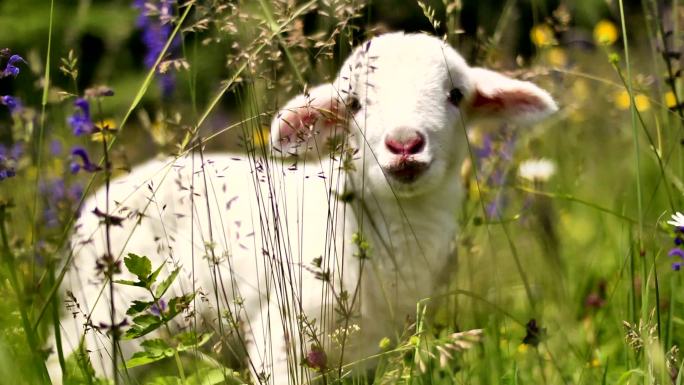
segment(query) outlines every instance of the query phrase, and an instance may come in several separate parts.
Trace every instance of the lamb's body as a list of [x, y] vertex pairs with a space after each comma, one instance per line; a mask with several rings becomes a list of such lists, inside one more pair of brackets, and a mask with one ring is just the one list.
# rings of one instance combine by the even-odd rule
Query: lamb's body
[[[239, 336], [246, 343], [252, 370], [256, 376], [263, 372], [273, 383], [303, 383], [309, 373], [301, 364], [314, 338], [329, 355], [329, 366], [336, 367], [336, 345], [329, 337], [337, 328], [359, 325], [345, 342], [345, 363], [374, 353], [381, 338], [397, 336], [415, 314], [416, 302], [434, 294], [450, 265], [461, 191], [456, 172], [465, 153], [465, 133], [461, 126], [461, 108], [507, 116], [544, 115], [555, 107], [547, 94], [532, 85], [468, 67], [456, 52], [436, 39], [422, 35], [391, 34], [373, 40], [347, 59], [336, 82], [313, 89], [310, 96], [294, 98], [274, 120], [272, 128], [272, 146], [286, 152], [322, 154], [322, 143], [307, 136], [332, 137], [339, 127], [354, 151], [340, 150], [333, 155], [307, 156], [296, 162], [288, 158], [207, 154], [178, 160], [170, 170], [162, 161], [150, 161], [112, 184], [109, 209], [115, 216], [144, 211], [145, 215], [137, 226], [135, 213], [120, 227], [112, 227], [112, 254], [118, 256], [130, 252], [151, 257], [154, 266], [163, 263], [184, 268], [174, 289], [179, 294], [201, 288], [207, 300], [195, 302], [200, 327], [218, 328], [219, 312], [230, 308], [231, 318], [240, 320]], [[106, 252], [103, 230], [91, 210], [105, 211], [104, 188], [86, 202], [74, 241], [74, 263], [64, 285], [73, 292], [82, 308], [92, 311], [92, 324], [110, 323], [108, 292], [96, 280], [95, 261]], [[91, 331], [86, 334], [96, 370], [108, 370], [110, 343], [104, 335]], [[63, 322], [66, 352], [74, 349], [82, 332], [83, 317]], [[146, 295], [136, 288], [118, 286], [116, 293], [120, 320], [131, 300]], [[358, 235], [371, 245], [366, 259], [360, 257]], [[467, 100], [476, 100], [471, 107], [459, 105], [454, 88]], [[234, 325], [224, 319], [222, 328], [232, 329]], [[124, 357], [132, 348], [123, 346]], [[101, 291], [104, 296], [92, 307]], [[315, 320], [315, 333], [308, 325]]]

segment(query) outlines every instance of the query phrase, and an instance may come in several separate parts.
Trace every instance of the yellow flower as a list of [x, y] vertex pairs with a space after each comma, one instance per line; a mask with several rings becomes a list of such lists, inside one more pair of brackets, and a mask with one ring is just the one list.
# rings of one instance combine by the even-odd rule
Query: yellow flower
[[566, 54], [564, 50], [555, 46], [554, 48], [549, 49], [546, 55], [548, 61], [552, 66], [557, 67], [563, 67], [567, 65], [568, 59]]
[[530, 32], [530, 37], [532, 42], [538, 47], [543, 47], [553, 45], [555, 42], [554, 34], [552, 28], [547, 24], [540, 24], [533, 27]]
[[517, 351], [520, 353], [524, 354], [525, 353], [529, 350], [529, 345], [523, 343], [519, 345], [518, 346]]
[[623, 91], [618, 92], [615, 97], [615, 104], [617, 108], [621, 110], [626, 110], [630, 108], [631, 102], [629, 94], [626, 90], [621, 90]]
[[650, 101], [649, 99], [646, 95], [642, 94], [638, 94], [636, 95], [635, 96], [635, 105], [638, 111], [640, 112], [644, 112], [650, 109]]
[[107, 138], [107, 141], [111, 140], [112, 136], [112, 132], [115, 131], [116, 124], [113, 119], [109, 118], [102, 121], [97, 121], [95, 124], [97, 131], [91, 135], [91, 140], [97, 142], [101, 142], [103, 138], [103, 134], [106, 134]]
[[389, 348], [391, 344], [391, 340], [387, 337], [383, 337], [380, 341], [379, 343], [379, 347], [381, 350], [385, 350]]
[[597, 358], [595, 358], [591, 361], [590, 366], [595, 368], [597, 367], [600, 367], [600, 360]]
[[665, 95], [664, 97], [665, 103], [666, 106], [671, 109], [676, 107], [677, 103], [676, 97], [672, 91], [668, 91]]
[[595, 25], [593, 33], [595, 42], [600, 45], [611, 45], [617, 41], [618, 36], [618, 32], [617, 28], [614, 23], [608, 20], [601, 20]]
[[[618, 109], [622, 110], [626, 110], [630, 108], [631, 104], [631, 99], [628, 92], [626, 90], [622, 90], [616, 94], [615, 99], [615, 104]], [[639, 93], [634, 96], [635, 104], [636, 107], [639, 112], [644, 112], [650, 109], [650, 100], [646, 95]]]

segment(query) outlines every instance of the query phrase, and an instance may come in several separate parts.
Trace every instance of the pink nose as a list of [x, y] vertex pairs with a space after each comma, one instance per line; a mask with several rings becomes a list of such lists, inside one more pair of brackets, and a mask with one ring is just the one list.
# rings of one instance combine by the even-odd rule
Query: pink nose
[[422, 151], [425, 145], [425, 139], [423, 135], [417, 132], [415, 132], [412, 136], [399, 140], [392, 138], [388, 136], [385, 140], [385, 144], [387, 148], [391, 153], [404, 156], [413, 155], [418, 153]]

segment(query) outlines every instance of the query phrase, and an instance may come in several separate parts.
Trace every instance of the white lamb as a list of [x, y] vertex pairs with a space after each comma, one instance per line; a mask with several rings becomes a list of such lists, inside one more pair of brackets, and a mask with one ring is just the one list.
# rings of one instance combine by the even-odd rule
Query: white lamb
[[[196, 321], [197, 328], [214, 330], [245, 347], [254, 383], [307, 383], [318, 374], [301, 364], [308, 359], [312, 366], [338, 368], [341, 342], [329, 337], [336, 331], [345, 338], [342, 362], [351, 362], [374, 354], [382, 337], [396, 338], [415, 315], [417, 301], [427, 298], [445, 285], [437, 279], [453, 269], [452, 244], [458, 229], [456, 221], [462, 193], [457, 171], [466, 153], [464, 122], [480, 116], [529, 122], [547, 116], [557, 108], [549, 94], [531, 83], [515, 80], [485, 69], [469, 67], [457, 52], [435, 37], [422, 34], [393, 33], [376, 37], [358, 47], [343, 65], [337, 78], [289, 101], [274, 118], [271, 127], [271, 148], [262, 155], [206, 154], [173, 161], [150, 161], [112, 183], [109, 208], [113, 215], [126, 217], [121, 226], [111, 226], [112, 255], [120, 259], [129, 252], [150, 257], [154, 265], [167, 264], [167, 272], [180, 265], [181, 273], [167, 296], [201, 290], [194, 303], [194, 316], [176, 323], [179, 331]], [[90, 314], [91, 325], [110, 324], [109, 292], [95, 268], [96, 260], [106, 253], [104, 229], [93, 209], [105, 210], [104, 187], [86, 202], [72, 244], [76, 255], [62, 286], [74, 294], [82, 313], [61, 319], [64, 355], [74, 351], [84, 334], [84, 313]], [[95, 370], [111, 378], [111, 344], [106, 333], [90, 329], [84, 336]], [[119, 322], [133, 299], [147, 298], [144, 290], [116, 284], [116, 318]], [[61, 382], [59, 364], [53, 354], [49, 367], [54, 382]], [[138, 345], [130, 341], [121, 341], [122, 356], [127, 360]], [[125, 272], [116, 278], [129, 278]], [[117, 375], [126, 376], [120, 367]]]

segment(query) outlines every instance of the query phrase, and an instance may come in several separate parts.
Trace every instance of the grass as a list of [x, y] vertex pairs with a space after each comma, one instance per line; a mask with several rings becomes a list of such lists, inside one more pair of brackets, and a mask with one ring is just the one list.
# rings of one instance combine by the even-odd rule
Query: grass
[[[678, 24], [652, 0], [643, 0], [638, 8], [625, 8], [620, 0], [613, 8], [553, 9], [546, 2], [534, 1], [529, 18], [535, 20], [534, 53], [521, 67], [514, 67], [517, 43], [505, 33], [518, 25], [510, 2], [490, 18], [496, 23], [479, 35], [458, 32], [459, 14], [469, 9], [432, 2], [408, 3], [424, 20], [405, 25], [447, 33], [447, 39], [475, 64], [510, 70], [551, 90], [562, 108], [553, 118], [532, 127], [469, 126], [470, 172], [463, 175], [468, 193], [459, 217], [458, 264], [442, 294], [416, 304], [416, 325], [397, 339], [367, 342], [378, 345], [374, 369], [346, 374], [357, 362], [328, 371], [320, 382], [435, 384], [682, 384], [682, 363], [678, 348], [684, 335], [682, 273], [671, 268], [678, 259], [667, 255], [677, 234], [665, 221], [682, 206], [684, 163], [681, 147], [682, 113], [679, 71]], [[156, 151], [182, 156], [209, 148], [241, 151], [259, 141], [275, 107], [308, 84], [314, 85], [333, 76], [340, 58], [369, 31], [368, 21], [378, 16], [356, 2], [308, 2], [289, 7], [283, 2], [228, 5], [189, 2], [172, 10], [170, 29], [150, 69], [127, 64], [106, 46], [100, 64], [87, 63], [89, 52], [65, 37], [63, 22], [52, 23], [53, 15], [72, 11], [64, 4], [37, 5], [36, 17], [51, 16], [40, 42], [0, 37], [0, 44], [27, 58], [17, 78], [0, 78], [0, 93], [22, 97], [25, 112], [0, 116], [0, 144], [24, 143], [24, 153], [3, 165], [15, 168], [18, 175], [0, 181], [1, 274], [0, 301], [0, 377], [27, 384], [46, 383], [44, 343], [67, 311], [58, 289], [72, 254], [69, 245], [76, 208], [82, 203], [83, 194], [59, 195], [45, 185], [63, 182], [67, 189], [79, 183], [87, 189], [107, 183], [106, 173], [116, 175]], [[248, 380], [250, 372], [218, 349], [230, 331], [218, 328], [211, 337], [200, 333], [174, 336], [169, 327], [181, 313], [159, 318], [160, 340], [142, 350], [137, 362], [146, 373], [116, 378], [118, 383], [187, 384], [239, 383]], [[116, 130], [102, 142], [73, 136], [67, 123], [75, 96], [84, 94], [83, 82], [90, 86], [107, 82], [127, 105], [92, 97], [94, 119], [115, 118]], [[84, 145], [102, 168], [112, 159], [110, 172], [70, 175], [68, 151], [50, 152], [54, 139], [66, 147]], [[574, 31], [590, 32], [601, 17], [611, 19], [619, 40], [609, 39], [586, 49], [570, 40]], [[547, 180], [526, 181], [516, 174], [521, 162], [542, 157], [553, 160], [557, 172]], [[167, 274], [149, 281], [142, 264], [122, 265], [148, 287], [151, 297], [141, 316], [159, 303]], [[157, 67], [179, 59], [187, 60], [191, 70], [171, 70], [177, 81], [174, 97], [161, 96]], [[82, 356], [62, 357], [62, 365], [72, 371], [71, 383], [98, 383]], [[71, 77], [57, 70], [56, 62], [72, 48], [76, 49], [82, 77]], [[27, 36], [37, 36], [35, 19], [7, 8], [7, 14], [26, 18]], [[118, 47], [141, 36], [114, 33], [105, 39]], [[113, 320], [104, 329], [117, 340], [130, 330]], [[575, 12], [596, 15], [593, 24], [574, 22]], [[107, 19], [88, 22], [107, 35]], [[98, 66], [122, 68], [120, 73], [97, 72]], [[91, 14], [108, 14], [100, 4], [94, 1]], [[111, 279], [118, 264], [113, 260], [105, 263]], [[111, 224], [114, 214], [105, 209], [102, 220]], [[484, 157], [483, 150], [489, 140], [495, 150]], [[82, 80], [90, 66], [95, 69], [93, 79]], [[172, 139], [153, 142], [152, 133]], [[194, 296], [177, 300], [188, 305], [196, 300]], [[132, 358], [114, 355], [114, 363]], [[132, 90], [131, 79], [142, 79]], [[148, 19], [159, 20], [158, 11]]]

